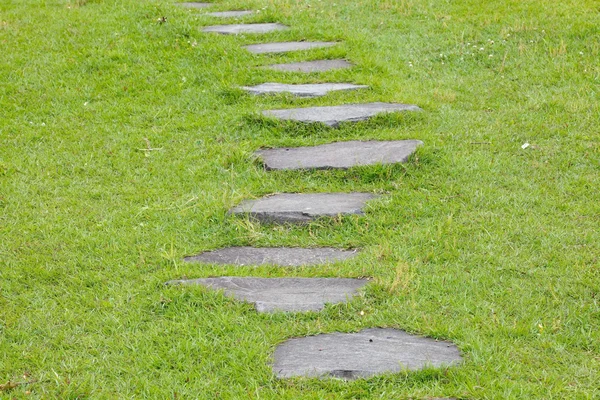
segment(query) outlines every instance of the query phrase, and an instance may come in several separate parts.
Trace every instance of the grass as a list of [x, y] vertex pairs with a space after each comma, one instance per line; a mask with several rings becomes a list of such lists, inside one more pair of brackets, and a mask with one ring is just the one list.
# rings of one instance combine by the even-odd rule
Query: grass
[[[441, 396], [469, 399], [592, 399], [600, 397], [600, 266], [600, 226], [599, 53], [598, 4], [592, 0], [564, 1], [358, 1], [226, 0], [215, 5], [214, 10], [253, 8], [262, 11], [244, 21], [287, 23], [292, 29], [259, 37], [206, 35], [197, 28], [220, 22], [163, 1], [8, 0], [0, 3], [0, 238], [0, 381], [24, 384], [0, 386], [0, 398], [125, 398], [420, 399]], [[269, 365], [275, 346], [290, 337], [338, 331], [353, 332], [367, 327], [392, 327], [456, 342], [465, 357], [462, 366], [353, 381], [273, 378]], [[321, 313], [259, 315], [250, 306], [198, 288], [164, 288], [166, 280], [217, 275], [373, 277], [373, 283], [350, 304], [329, 306]], [[300, 146], [344, 139], [422, 139], [425, 144], [407, 165], [364, 167], [347, 171], [265, 172], [251, 154], [260, 147]], [[365, 216], [317, 222], [305, 227], [266, 226], [225, 216], [227, 209], [242, 200], [275, 192], [356, 191], [385, 194], [371, 203]], [[364, 251], [352, 261], [315, 268], [224, 267], [183, 264], [182, 257], [227, 245], [360, 247]], [[423, 114], [390, 115], [336, 129], [265, 121], [256, 117], [262, 109], [394, 100], [422, 106]], [[371, 89], [306, 100], [284, 96], [250, 97], [234, 87], [273, 81], [293, 83], [337, 81], [371, 85]], [[351, 59], [356, 68], [311, 75], [272, 72], [255, 66], [323, 57]], [[240, 46], [270, 40], [340, 40], [338, 47], [279, 55], [251, 55]]]

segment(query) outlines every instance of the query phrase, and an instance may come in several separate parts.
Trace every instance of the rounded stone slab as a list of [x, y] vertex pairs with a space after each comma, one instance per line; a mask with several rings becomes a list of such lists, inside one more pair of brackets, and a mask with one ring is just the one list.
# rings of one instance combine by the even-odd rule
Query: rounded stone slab
[[316, 194], [278, 194], [265, 197], [261, 199], [245, 201], [230, 210], [229, 214], [240, 215], [246, 215], [261, 222], [282, 223], [306, 223], [321, 217], [334, 217], [339, 215], [362, 214], [365, 202], [378, 196], [367, 193], [318, 193]]
[[290, 266], [317, 265], [341, 261], [354, 257], [359, 253], [355, 250], [343, 250], [332, 248], [265, 248], [243, 247], [230, 247], [202, 253], [196, 256], [186, 257], [184, 260], [188, 262], [194, 262], [218, 264], [230, 264], [242, 266], [251, 265], [267, 265]]
[[266, 66], [265, 68], [287, 72], [301, 72], [305, 73], [322, 72], [331, 70], [351, 68], [353, 65], [347, 61], [342, 59], [336, 59], [334, 60], [321, 60], [281, 64], [275, 64]]
[[290, 93], [299, 97], [321, 97], [332, 91], [339, 91], [354, 90], [368, 88], [368, 86], [343, 83], [332, 83], [310, 84], [291, 84], [269, 83], [262, 84], [250, 87], [245, 86], [241, 88], [252, 94], [257, 95], [280, 93]]
[[221, 25], [209, 26], [202, 29], [203, 32], [210, 32], [224, 34], [258, 34], [267, 33], [275, 31], [279, 31], [289, 29], [288, 27], [282, 24], [276, 23], [258, 23], [254, 24], [243, 24]]
[[333, 304], [346, 302], [352, 297], [357, 294], [358, 290], [368, 283], [368, 280], [341, 278], [266, 278], [244, 277], [220, 277], [189, 280], [170, 281], [166, 284], [202, 285], [210, 289], [223, 290], [225, 294], [238, 300], [254, 303], [257, 312], [268, 312], [285, 311], [289, 312], [316, 311], [322, 310], [327, 302]]
[[337, 42], [277, 42], [275, 43], [270, 43], [250, 45], [244, 46], [247, 50], [255, 54], [274, 53], [282, 53], [286, 52], [306, 50], [318, 48], [322, 48], [329, 47], [337, 45]]
[[322, 169], [346, 169], [351, 167], [378, 164], [390, 164], [406, 162], [410, 155], [416, 151], [417, 147], [423, 144], [420, 140], [403, 140], [401, 141], [351, 141], [334, 143], [311, 147], [268, 149], [256, 151], [255, 154], [262, 158], [266, 168], [270, 170]]
[[288, 120], [306, 123], [312, 123], [319, 122], [329, 126], [335, 127], [344, 122], [354, 122], [366, 120], [376, 115], [384, 113], [407, 111], [423, 111], [418, 106], [396, 103], [378, 103], [352, 104], [337, 106], [315, 107], [291, 109], [271, 110], [262, 111], [262, 114], [267, 117], [273, 117], [282, 120]]
[[212, 3], [194, 2], [186, 2], [182, 3], [175, 3], [175, 5], [186, 8], [196, 8], [196, 9], [209, 7], [213, 5]]
[[221, 12], [216, 12], [206, 13], [205, 15], [214, 17], [223, 18], [237, 18], [253, 14], [255, 12], [253, 11], [225, 11]]
[[274, 359], [273, 371], [280, 379], [299, 376], [312, 377], [321, 377], [328, 376], [347, 379], [365, 378], [381, 374], [400, 372], [405, 369], [418, 370], [427, 367], [438, 367], [454, 365], [462, 360], [458, 349], [453, 343], [411, 335], [401, 330], [376, 328], [364, 330], [358, 333], [339, 333], [325, 334], [288, 340], [276, 348]]

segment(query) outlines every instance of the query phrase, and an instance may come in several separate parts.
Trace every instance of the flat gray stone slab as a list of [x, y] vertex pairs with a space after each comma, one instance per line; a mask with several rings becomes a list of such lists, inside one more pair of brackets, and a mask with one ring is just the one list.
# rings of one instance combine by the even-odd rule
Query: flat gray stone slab
[[287, 52], [329, 47], [337, 45], [337, 42], [279, 42], [275, 43], [270, 43], [250, 45], [244, 46], [247, 50], [255, 54], [274, 53], [282, 53]]
[[225, 18], [237, 18], [249, 15], [253, 15], [254, 11], [225, 11], [221, 12], [213, 12], [205, 14], [205, 15], [214, 17]]
[[357, 294], [358, 290], [369, 282], [367, 280], [340, 278], [266, 278], [244, 277], [219, 277], [190, 280], [171, 281], [167, 284], [202, 285], [212, 289], [223, 290], [225, 294], [239, 300], [254, 303], [257, 312], [267, 312], [286, 311], [290, 312], [309, 311], [318, 311], [323, 309], [326, 303], [344, 303]]
[[270, 83], [265, 83], [247, 88], [247, 86], [241, 88], [252, 94], [257, 95], [280, 93], [290, 93], [299, 97], [321, 97], [332, 91], [341, 91], [354, 90], [368, 88], [368, 86], [343, 83], [332, 83], [310, 84], [292, 84]]
[[186, 8], [195, 8], [197, 9], [209, 7], [213, 5], [212, 3], [194, 2], [186, 2], [182, 3], [175, 3], [175, 5]]
[[347, 61], [342, 59], [337, 59], [333, 60], [321, 60], [302, 62], [283, 64], [275, 64], [266, 66], [265, 68], [287, 72], [301, 72], [305, 73], [322, 72], [331, 70], [351, 68], [353, 65]]
[[286, 223], [307, 223], [320, 217], [334, 217], [339, 215], [362, 214], [365, 202], [378, 196], [368, 193], [318, 193], [316, 194], [278, 194], [265, 197], [261, 199], [245, 201], [230, 210], [229, 214], [240, 215], [246, 215], [261, 222]]
[[430, 366], [435, 367], [454, 365], [460, 362], [461, 358], [458, 348], [453, 343], [411, 335], [401, 330], [376, 328], [348, 334], [342, 333], [325, 334], [288, 340], [276, 348], [274, 359], [273, 371], [280, 379], [299, 376], [312, 377], [328, 376], [349, 379], [363, 378], [380, 374], [400, 372], [404, 369], [417, 370]]
[[277, 23], [257, 23], [255, 24], [243, 24], [221, 25], [209, 26], [202, 29], [203, 32], [210, 32], [224, 34], [258, 34], [267, 33], [275, 31], [279, 31], [289, 29], [287, 26]]
[[242, 266], [253, 265], [303, 266], [304, 265], [318, 265], [340, 261], [354, 257], [359, 253], [355, 250], [343, 250], [332, 248], [287, 248], [283, 247], [277, 248], [232, 247], [231, 247], [202, 253], [196, 256], [186, 257], [185, 261], [190, 262], [194, 262], [218, 264], [230, 264]]
[[254, 153], [261, 157], [267, 169], [274, 170], [319, 169], [346, 169], [351, 167], [378, 164], [390, 164], [406, 162], [410, 155], [416, 151], [417, 147], [423, 144], [420, 140], [403, 140], [401, 141], [351, 141], [334, 143], [311, 147], [284, 148], [259, 150]]
[[306, 123], [312, 123], [319, 122], [334, 127], [343, 122], [354, 122], [366, 120], [378, 114], [405, 111], [422, 111], [417, 105], [411, 105], [395, 103], [377, 103], [352, 104], [337, 106], [315, 107], [291, 109], [271, 110], [263, 111], [262, 114], [267, 117], [273, 117], [282, 120], [289, 120]]

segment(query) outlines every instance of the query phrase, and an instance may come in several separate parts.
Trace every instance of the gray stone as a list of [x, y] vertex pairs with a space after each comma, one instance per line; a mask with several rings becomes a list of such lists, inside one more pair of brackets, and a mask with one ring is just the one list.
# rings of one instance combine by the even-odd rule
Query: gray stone
[[281, 53], [294, 51], [307, 50], [316, 48], [320, 48], [329, 47], [337, 45], [337, 42], [280, 42], [276, 43], [270, 43], [250, 45], [244, 47], [251, 52], [256, 54], [273, 53]]
[[342, 303], [346, 302], [357, 293], [360, 288], [367, 284], [368, 280], [339, 278], [265, 278], [243, 277], [220, 277], [189, 280], [171, 281], [166, 284], [202, 285], [212, 289], [223, 290], [226, 295], [255, 304], [257, 312], [267, 312], [286, 311], [290, 312], [309, 311], [317, 311], [323, 309], [326, 303]]
[[204, 8], [209, 7], [213, 5], [212, 3], [192, 2], [186, 2], [182, 3], [174, 3], [178, 6], [186, 8], [195, 8], [199, 9], [200, 8]]
[[316, 194], [278, 194], [265, 197], [261, 199], [245, 201], [230, 210], [229, 214], [245, 215], [262, 222], [285, 223], [307, 223], [319, 217], [334, 217], [340, 215], [357, 214], [362, 215], [365, 202], [377, 196], [367, 193], [318, 193]]
[[241, 87], [252, 94], [259, 95], [277, 93], [290, 93], [299, 97], [318, 97], [323, 96], [332, 91], [356, 90], [369, 87], [365, 85], [358, 85], [343, 83], [332, 83], [310, 84], [292, 84], [270, 83], [266, 83], [250, 87]]
[[406, 162], [409, 156], [414, 153], [418, 146], [423, 144], [418, 140], [403, 140], [401, 141], [351, 141], [334, 143], [311, 147], [284, 148], [259, 150], [255, 154], [261, 157], [267, 169], [274, 170], [319, 169], [345, 169], [356, 166], [378, 164], [390, 164]]
[[462, 361], [459, 351], [453, 343], [411, 335], [400, 330], [374, 328], [351, 334], [339, 333], [325, 334], [289, 340], [276, 348], [274, 359], [273, 371], [280, 379], [298, 376], [315, 377], [328, 376], [347, 379], [363, 378], [380, 374], [400, 372], [405, 369], [416, 370], [426, 367], [437, 367], [454, 365]]
[[225, 18], [237, 18], [253, 14], [255, 12], [253, 11], [225, 11], [221, 12], [213, 12], [205, 14], [205, 15], [214, 17]]
[[338, 69], [344, 69], [352, 67], [353, 65], [345, 60], [341, 59], [337, 59], [333, 60], [321, 60], [302, 62], [283, 64], [275, 64], [264, 67], [267, 68], [280, 71], [291, 72], [302, 72], [304, 73], [321, 72]]
[[277, 23], [257, 23], [253, 24], [243, 24], [221, 25], [209, 26], [202, 29], [203, 32], [210, 32], [224, 34], [258, 34], [289, 29], [287, 26]]
[[291, 266], [317, 265], [344, 260], [354, 257], [358, 254], [356, 250], [343, 250], [332, 248], [265, 248], [243, 247], [231, 247], [203, 253], [196, 256], [186, 257], [184, 261], [218, 264], [232, 264], [241, 266], [250, 265], [268, 265]]
[[419, 106], [395, 103], [368, 103], [364, 104], [352, 104], [337, 106], [315, 107], [291, 109], [271, 110], [263, 111], [262, 114], [268, 117], [273, 117], [282, 120], [290, 120], [307, 123], [319, 122], [334, 127], [343, 122], [354, 122], [366, 120], [378, 114], [384, 113], [404, 111], [421, 111]]

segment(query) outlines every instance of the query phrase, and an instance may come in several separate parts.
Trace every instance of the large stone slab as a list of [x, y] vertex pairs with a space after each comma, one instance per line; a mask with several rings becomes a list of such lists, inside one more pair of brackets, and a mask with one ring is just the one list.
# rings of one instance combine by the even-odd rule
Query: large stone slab
[[345, 260], [354, 257], [359, 253], [355, 250], [344, 250], [332, 248], [284, 248], [286, 247], [272, 248], [236, 247], [230, 247], [202, 253], [196, 256], [186, 257], [184, 261], [217, 264], [232, 264], [241, 266], [252, 265], [267, 265], [290, 266], [317, 265], [335, 262]]
[[414, 153], [419, 145], [423, 143], [418, 140], [403, 140], [401, 141], [351, 141], [334, 143], [311, 147], [283, 148], [258, 150], [255, 154], [261, 157], [267, 169], [274, 170], [319, 169], [346, 169], [351, 167], [378, 164], [390, 164], [406, 162], [410, 155]]
[[206, 13], [205, 15], [214, 17], [223, 18], [237, 18], [246, 16], [251, 15], [255, 12], [253, 11], [239, 10], [241, 11], [230, 11], [216, 12]]
[[368, 88], [368, 86], [343, 83], [331, 83], [309, 84], [292, 84], [270, 83], [266, 83], [250, 87], [246, 86], [241, 88], [252, 94], [257, 95], [280, 93], [289, 93], [299, 97], [321, 97], [332, 91], [340, 91], [355, 90], [364, 88]]
[[453, 343], [411, 335], [401, 330], [376, 328], [348, 334], [342, 333], [325, 334], [288, 340], [276, 348], [274, 359], [273, 371], [280, 379], [299, 376], [312, 377], [328, 376], [349, 379], [363, 378], [380, 374], [400, 372], [405, 369], [418, 370], [427, 367], [438, 367], [454, 365], [462, 361], [459, 351]]
[[322, 72], [331, 70], [351, 68], [353, 65], [347, 61], [342, 59], [336, 59], [332, 60], [321, 60], [280, 64], [267, 65], [265, 68], [287, 72], [301, 72], [305, 73]]
[[340, 278], [266, 278], [244, 277], [220, 277], [202, 279], [171, 281], [166, 284], [202, 285], [212, 289], [223, 290], [226, 295], [255, 304], [257, 312], [267, 312], [286, 311], [290, 312], [309, 311], [318, 311], [324, 308], [326, 303], [344, 303], [357, 294], [358, 290], [369, 282], [367, 280]]
[[281, 53], [294, 51], [307, 50], [311, 49], [329, 47], [337, 45], [337, 42], [278, 42], [274, 43], [269, 43], [250, 45], [244, 46], [247, 50], [255, 54], [274, 53]]
[[378, 103], [352, 104], [337, 106], [315, 107], [291, 109], [269, 110], [263, 111], [262, 114], [267, 117], [273, 117], [282, 120], [289, 120], [306, 123], [310, 123], [319, 122], [334, 127], [344, 122], [354, 122], [366, 120], [378, 114], [405, 111], [422, 111], [419, 107], [415, 105], [402, 104], [396, 103]]
[[278, 194], [265, 197], [261, 199], [245, 201], [230, 210], [229, 214], [240, 215], [246, 215], [261, 222], [284, 223], [306, 223], [321, 217], [334, 217], [339, 215], [362, 214], [366, 201], [375, 198], [375, 195], [367, 193], [319, 193], [315, 194]]
[[276, 23], [257, 23], [253, 24], [243, 24], [221, 25], [209, 26], [202, 29], [203, 32], [210, 32], [224, 34], [258, 34], [267, 33], [275, 31], [279, 31], [289, 29], [288, 27], [282, 24]]
[[197, 9], [209, 7], [213, 5], [212, 3], [196, 2], [186, 2], [182, 3], [174, 3], [178, 6], [186, 8], [193, 8]]

